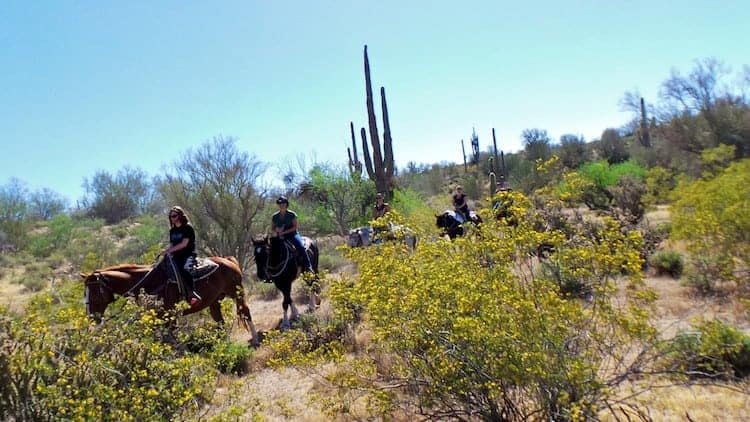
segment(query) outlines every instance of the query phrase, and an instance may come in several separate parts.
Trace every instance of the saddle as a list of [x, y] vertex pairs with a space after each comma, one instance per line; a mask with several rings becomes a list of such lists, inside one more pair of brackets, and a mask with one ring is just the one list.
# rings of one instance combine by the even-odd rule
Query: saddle
[[[294, 245], [290, 240], [285, 238], [283, 241], [284, 246], [289, 254], [294, 260], [297, 266], [301, 267], [305, 265], [303, 256], [298, 255], [297, 251]], [[304, 237], [302, 239], [302, 243], [306, 253], [307, 253], [309, 258], [312, 258], [309, 251], [312, 245], [311, 239]]]
[[198, 281], [208, 277], [219, 268], [219, 264], [207, 258], [196, 258], [196, 265], [191, 272], [191, 274], [193, 277], [194, 281]]
[[[207, 278], [219, 268], [220, 265], [207, 258], [196, 258], [196, 264], [190, 272], [194, 282]], [[170, 277], [169, 282], [174, 282], [181, 286], [182, 282], [179, 271], [171, 262], [168, 265]]]

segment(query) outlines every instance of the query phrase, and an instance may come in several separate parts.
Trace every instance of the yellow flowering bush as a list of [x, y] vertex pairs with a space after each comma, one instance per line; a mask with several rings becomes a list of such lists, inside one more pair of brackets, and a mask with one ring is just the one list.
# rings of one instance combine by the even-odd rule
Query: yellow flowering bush
[[734, 163], [715, 175], [705, 175], [704, 179], [682, 184], [674, 192], [675, 201], [670, 208], [672, 215], [672, 239], [687, 241], [687, 248], [690, 255], [687, 275], [691, 284], [701, 290], [708, 291], [713, 290], [718, 282], [734, 281], [746, 286], [750, 280], [747, 269], [750, 265], [750, 158]]
[[[637, 372], [651, 356], [644, 351], [655, 339], [655, 331], [649, 323], [650, 305], [655, 296], [642, 285], [639, 233], [623, 231], [615, 221], [607, 218], [593, 231], [573, 227], [567, 234], [555, 229], [535, 230], [537, 217], [526, 197], [516, 192], [501, 194], [512, 195], [513, 201], [506, 209], [507, 215], [497, 221], [492, 210], [480, 210], [484, 222], [475, 232], [451, 242], [443, 239], [422, 243], [414, 252], [395, 241], [374, 248], [346, 250], [349, 257], [358, 265], [359, 275], [331, 281], [330, 298], [341, 318], [364, 321], [373, 334], [368, 355], [345, 364], [328, 379], [342, 387], [336, 411], [347, 411], [343, 404], [356, 402], [352, 392], [366, 392], [365, 399], [374, 415], [394, 414], [397, 409], [409, 409], [431, 418], [464, 418], [488, 420], [565, 420], [593, 418], [608, 401], [613, 387]], [[554, 253], [547, 259], [559, 272], [588, 284], [591, 292], [586, 299], [575, 299], [564, 293], [559, 283], [531, 253], [544, 243], [554, 245]]]
[[22, 316], [14, 316], [5, 311], [0, 311], [0, 363], [5, 381], [0, 389], [0, 419], [35, 420], [93, 420], [134, 421], [172, 418], [187, 411], [196, 410], [213, 392], [217, 372], [211, 361], [198, 355], [180, 351], [164, 339], [165, 321], [152, 309], [147, 309], [124, 300], [117, 302], [109, 317], [101, 324], [95, 324], [88, 319], [81, 303], [82, 285], [72, 283], [53, 292], [40, 294], [33, 298]]

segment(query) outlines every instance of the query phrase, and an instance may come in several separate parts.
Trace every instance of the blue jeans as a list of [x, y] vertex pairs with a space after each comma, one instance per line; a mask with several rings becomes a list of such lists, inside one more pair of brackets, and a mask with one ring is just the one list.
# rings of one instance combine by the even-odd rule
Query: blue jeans
[[294, 236], [288, 238], [295, 247], [297, 251], [298, 255], [303, 257], [304, 267], [303, 271], [308, 271], [313, 272], [312, 265], [310, 261], [309, 257], [304, 247], [301, 235], [299, 233], [295, 233]]

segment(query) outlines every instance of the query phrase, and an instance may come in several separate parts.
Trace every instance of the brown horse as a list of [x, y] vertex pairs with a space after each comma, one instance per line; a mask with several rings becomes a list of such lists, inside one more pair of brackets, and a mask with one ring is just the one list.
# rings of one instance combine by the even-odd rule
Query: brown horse
[[[183, 296], [168, 267], [168, 260], [164, 259], [155, 266], [128, 264], [120, 265], [97, 270], [90, 274], [81, 274], [85, 284], [85, 302], [87, 314], [94, 319], [100, 320], [108, 305], [115, 300], [115, 295], [126, 296], [136, 296], [142, 291], [150, 295], [155, 295], [163, 301], [163, 309], [169, 310], [174, 308], [176, 304]], [[195, 278], [195, 289], [202, 299], [197, 305], [183, 311], [183, 316], [197, 312], [208, 307], [212, 318], [222, 325], [224, 321], [222, 314], [220, 300], [226, 297], [234, 298], [238, 316], [241, 322], [252, 335], [251, 343], [256, 346], [260, 341], [245, 300], [242, 282], [242, 274], [236, 257], [209, 257], [210, 261], [218, 264], [218, 268], [203, 277], [199, 276]]]

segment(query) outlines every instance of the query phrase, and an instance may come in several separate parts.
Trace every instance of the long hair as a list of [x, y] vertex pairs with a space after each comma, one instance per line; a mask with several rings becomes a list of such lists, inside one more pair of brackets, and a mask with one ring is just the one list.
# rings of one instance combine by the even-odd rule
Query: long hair
[[[189, 219], [186, 213], [181, 206], [173, 206], [170, 210], [168, 214], [168, 220], [169, 218], [169, 214], [176, 213], [179, 217], [179, 219], [182, 225], [186, 225], [189, 224]], [[174, 226], [174, 225], [171, 220], [169, 220], [170, 226]]]

